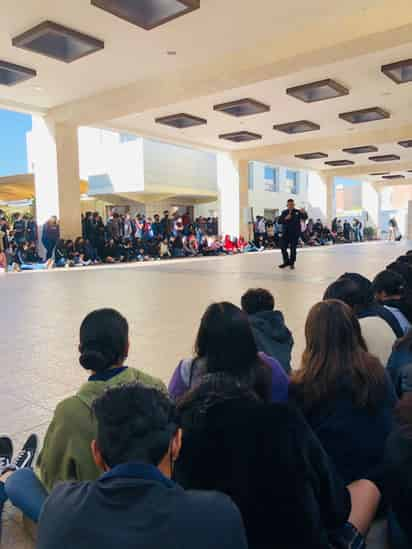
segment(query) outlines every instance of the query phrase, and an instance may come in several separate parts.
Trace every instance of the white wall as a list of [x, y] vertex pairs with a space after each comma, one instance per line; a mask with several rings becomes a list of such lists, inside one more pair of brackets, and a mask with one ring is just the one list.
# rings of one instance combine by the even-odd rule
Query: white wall
[[217, 162], [215, 154], [202, 151], [186, 147], [177, 146], [145, 139], [143, 143], [144, 159], [144, 183], [146, 191], [150, 191], [151, 187], [167, 186], [184, 187], [217, 192]]
[[327, 221], [327, 182], [323, 179], [319, 173], [311, 171], [308, 174], [307, 210], [309, 218], [316, 219], [320, 218], [323, 222]]

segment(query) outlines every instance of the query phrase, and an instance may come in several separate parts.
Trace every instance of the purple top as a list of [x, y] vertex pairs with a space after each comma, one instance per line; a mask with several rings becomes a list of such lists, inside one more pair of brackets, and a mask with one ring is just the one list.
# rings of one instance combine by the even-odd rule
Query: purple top
[[[199, 359], [199, 367], [193, 368], [193, 359], [187, 359], [181, 361], [173, 373], [168, 389], [171, 397], [176, 400], [185, 394], [188, 390], [199, 382], [204, 372], [204, 361], [202, 364], [202, 359]], [[278, 361], [262, 352], [259, 352], [258, 354], [263, 363], [271, 368], [272, 374], [272, 402], [287, 402], [288, 398], [289, 378]]]

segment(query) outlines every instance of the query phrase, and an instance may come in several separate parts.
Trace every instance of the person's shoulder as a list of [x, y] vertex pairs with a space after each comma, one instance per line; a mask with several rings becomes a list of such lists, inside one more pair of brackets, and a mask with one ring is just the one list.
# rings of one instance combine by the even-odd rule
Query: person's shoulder
[[141, 370], [134, 368], [128, 368], [128, 372], [129, 376], [140, 383], [160, 390], [164, 392], [167, 392], [166, 386], [163, 381]]
[[190, 512], [192, 520], [196, 520], [196, 517], [202, 522], [210, 523], [212, 517], [218, 517], [224, 522], [232, 518], [236, 518], [240, 515], [238, 509], [230, 497], [222, 493], [214, 491], [191, 491], [189, 490], [184, 492], [185, 496], [181, 503], [186, 507], [186, 512]]

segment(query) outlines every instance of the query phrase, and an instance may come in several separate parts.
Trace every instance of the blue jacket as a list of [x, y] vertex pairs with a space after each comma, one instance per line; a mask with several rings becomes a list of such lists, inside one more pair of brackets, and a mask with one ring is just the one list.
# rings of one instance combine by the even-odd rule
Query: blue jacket
[[400, 398], [404, 393], [412, 391], [412, 349], [408, 346], [402, 343], [401, 345], [395, 346], [387, 365], [387, 370], [391, 377], [397, 394]]

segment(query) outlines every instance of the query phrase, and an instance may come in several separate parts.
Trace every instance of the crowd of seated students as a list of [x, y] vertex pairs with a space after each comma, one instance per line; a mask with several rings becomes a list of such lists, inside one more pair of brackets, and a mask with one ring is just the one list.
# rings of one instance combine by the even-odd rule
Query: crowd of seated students
[[[201, 256], [232, 255], [242, 253], [263, 251], [269, 249], [279, 248], [282, 235], [282, 227], [276, 218], [272, 221], [258, 215], [253, 225], [253, 238], [248, 241], [244, 238], [227, 235], [219, 236], [218, 219], [200, 217], [192, 221], [188, 213], [181, 216], [176, 213], [163, 212], [163, 218], [156, 214], [153, 218], [140, 214], [133, 217], [129, 214], [122, 215], [113, 210], [105, 223], [98, 212], [88, 212], [82, 216], [82, 235], [73, 240], [61, 240], [60, 235], [60, 227], [56, 217], [51, 217], [42, 227], [39, 238], [35, 219], [27, 215], [15, 214], [9, 222], [4, 213], [0, 209], [0, 269], [18, 271], [94, 265], [104, 263], [115, 263]], [[362, 239], [361, 222], [355, 220], [353, 225], [335, 220], [331, 230], [319, 220], [310, 219], [303, 223], [300, 245], [317, 246]], [[40, 241], [45, 251], [44, 258], [39, 250]]]
[[388, 520], [390, 549], [405, 549], [412, 545], [410, 511], [412, 504], [412, 300], [412, 252], [392, 263], [371, 281], [356, 273], [346, 273], [328, 287], [322, 300], [310, 309], [305, 326], [305, 348], [298, 368], [292, 371], [290, 361], [293, 339], [281, 312], [276, 310], [273, 296], [265, 289], [251, 289], [242, 296], [240, 308], [228, 302], [210, 304], [201, 319], [192, 357], [179, 361], [167, 389], [162, 382], [126, 364], [130, 342], [127, 319], [113, 309], [101, 309], [88, 314], [80, 326], [79, 361], [89, 376], [76, 393], [58, 404], [33, 471], [32, 467], [38, 441], [33, 434], [14, 459], [11, 439], [0, 437], [0, 502], [10, 501], [38, 526], [38, 548], [76, 547], [173, 548], [208, 547], [266, 549], [277, 547], [281, 549], [364, 549], [369, 529], [376, 517]]

